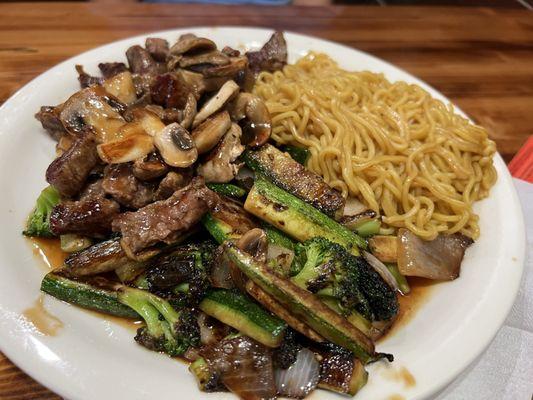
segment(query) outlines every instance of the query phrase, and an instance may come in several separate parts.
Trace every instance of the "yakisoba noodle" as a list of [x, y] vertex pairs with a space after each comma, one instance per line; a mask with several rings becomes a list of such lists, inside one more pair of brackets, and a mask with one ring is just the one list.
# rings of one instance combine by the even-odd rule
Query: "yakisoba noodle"
[[400, 82], [391, 83], [380, 74], [368, 72], [350, 72], [340, 69], [334, 61], [324, 54], [311, 53], [292, 65], [288, 65], [280, 72], [259, 74], [254, 91], [265, 100], [273, 121], [273, 139], [280, 143], [307, 146], [311, 154], [307, 165], [310, 169], [323, 176], [330, 185], [340, 190], [344, 196], [355, 196], [373, 210], [380, 212], [386, 225], [391, 229], [405, 227], [424, 239], [432, 239], [440, 232], [450, 233], [461, 232], [473, 238], [479, 237], [478, 217], [472, 211], [472, 203], [487, 196], [497, 177], [492, 161], [496, 145], [489, 139], [485, 129], [454, 113], [453, 108], [433, 98], [419, 86]]

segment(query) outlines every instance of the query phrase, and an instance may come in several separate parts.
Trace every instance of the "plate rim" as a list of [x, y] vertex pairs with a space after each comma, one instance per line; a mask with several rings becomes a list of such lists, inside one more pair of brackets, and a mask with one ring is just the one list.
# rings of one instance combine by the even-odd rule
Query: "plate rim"
[[[483, 343], [477, 345], [475, 350], [470, 352], [467, 357], [458, 362], [454, 371], [450, 373], [446, 379], [442, 379], [438, 384], [433, 386], [423, 395], [413, 397], [413, 400], [420, 399], [425, 399], [440, 392], [454, 380], [480, 357], [481, 357], [503, 325], [517, 297], [524, 272], [526, 253], [526, 233], [524, 216], [517, 192], [501, 155], [497, 152], [494, 157], [494, 163], [504, 167], [503, 176], [499, 170], [498, 181], [503, 179], [509, 188], [515, 214], [519, 224], [516, 228], [519, 232], [517, 246], [523, 248], [517, 258], [517, 263], [520, 269], [512, 291], [512, 296], [507, 296], [507, 303], [503, 308], [506, 312], [501, 312], [494, 326], [496, 327], [491, 334], [484, 337]], [[71, 56], [36, 76], [12, 94], [0, 107], [0, 115], [9, 107], [10, 103], [22, 95], [24, 91], [32, 89], [40, 78], [47, 74], [73, 63], [76, 58], [84, 56], [88, 53], [95, 52], [109, 46], [117, 46], [124, 42], [144, 39], [151, 36], [177, 34], [187, 31], [202, 30], [233, 30], [236, 34], [241, 30], [253, 30], [258, 32], [270, 34], [277, 30], [267, 27], [232, 25], [216, 25], [206, 26], [198, 26], [182, 27], [148, 32], [111, 41], [89, 49], [81, 53]], [[398, 66], [367, 52], [331, 40], [287, 30], [281, 30], [285, 33], [306, 40], [323, 42], [341, 48], [345, 52], [355, 52], [383, 65], [389, 69], [398, 71], [408, 76], [411, 81], [429, 91], [431, 95], [436, 97], [453, 105], [455, 111], [471, 121], [473, 120], [447, 97], [431, 85]], [[35, 367], [27, 364], [23, 351], [18, 355], [15, 348], [9, 349], [4, 346], [3, 333], [0, 331], [0, 351], [19, 368], [25, 373], [50, 390], [69, 399], [85, 399], [79, 393], [58, 382], [47, 380], [45, 372], [41, 372]]]

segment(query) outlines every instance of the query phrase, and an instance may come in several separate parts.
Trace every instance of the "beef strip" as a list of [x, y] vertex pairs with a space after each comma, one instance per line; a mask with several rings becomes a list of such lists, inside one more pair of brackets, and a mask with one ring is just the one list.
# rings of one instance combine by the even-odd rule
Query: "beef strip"
[[75, 68], [78, 74], [78, 78], [81, 88], [86, 88], [91, 86], [100, 85], [103, 83], [104, 79], [100, 77], [96, 77], [92, 76], [85, 72], [82, 65], [76, 65]]
[[268, 71], [272, 72], [277, 70], [281, 70], [287, 63], [287, 45], [282, 32], [276, 31], [269, 40], [259, 51], [247, 52], [246, 55], [248, 57], [250, 69], [255, 73], [262, 71]]
[[88, 176], [99, 161], [96, 146], [95, 136], [90, 130], [86, 130], [77, 137], [70, 148], [52, 162], [49, 166], [46, 172], [46, 181], [56, 188], [62, 196], [71, 197], [79, 193], [83, 187]]
[[113, 221], [113, 230], [122, 234], [121, 245], [130, 257], [134, 258], [136, 254], [145, 249], [160, 242], [170, 243], [174, 242], [185, 232], [195, 225], [206, 212], [216, 204], [218, 196], [206, 187], [203, 178], [195, 178], [189, 185], [176, 192], [168, 199], [152, 203], [135, 212], [127, 212], [122, 214]]
[[153, 201], [153, 197], [154, 191], [152, 185], [146, 184], [141, 181], [134, 176], [132, 163], [124, 163], [122, 164], [112, 164], [107, 166], [105, 170], [102, 185], [103, 190], [114, 198], [118, 202], [124, 206], [129, 208], [136, 209], [143, 207]]
[[112, 200], [101, 198], [90, 197], [85, 199], [77, 201], [69, 201], [63, 202], [54, 207], [50, 216], [50, 225], [52, 232], [56, 235], [71, 233], [94, 237], [103, 237], [110, 233], [112, 220], [118, 215], [120, 209], [119, 204]]
[[153, 102], [165, 108], [175, 108], [182, 109], [184, 108], [189, 94], [192, 90], [191, 88], [180, 74], [167, 73], [162, 75], [157, 76], [151, 86], [150, 91]]
[[155, 75], [161, 72], [160, 66], [153, 58], [147, 50], [142, 47], [138, 45], [134, 45], [129, 48], [126, 52], [126, 56], [128, 61], [130, 71], [135, 74], [139, 74], [143, 75], [147, 74], [151, 75]]
[[157, 61], [162, 62], [166, 61], [167, 57], [169, 53], [169, 43], [165, 39], [157, 38], [147, 38], [145, 44], [145, 49], [149, 52], [153, 59]]
[[104, 198], [106, 194], [102, 186], [103, 179], [99, 179], [86, 185], [80, 194], [79, 200], [83, 200], [94, 199]]
[[59, 140], [66, 132], [66, 131], [60, 119], [60, 107], [46, 106], [42, 106], [39, 111], [35, 114], [35, 118], [40, 122], [42, 126], [55, 140]]
[[108, 63], [99, 63], [98, 66], [104, 78], [107, 79], [112, 77], [120, 73], [128, 70], [128, 69], [124, 63], [120, 62], [110, 62]]
[[156, 200], [163, 200], [168, 198], [177, 190], [181, 189], [189, 183], [191, 179], [191, 174], [186, 172], [182, 173], [171, 171], [162, 179], [155, 193], [154, 198]]

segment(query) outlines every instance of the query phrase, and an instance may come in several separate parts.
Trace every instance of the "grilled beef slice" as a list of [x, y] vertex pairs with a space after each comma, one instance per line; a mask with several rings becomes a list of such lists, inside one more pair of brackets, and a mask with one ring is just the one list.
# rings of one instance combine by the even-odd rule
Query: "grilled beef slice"
[[102, 187], [106, 193], [110, 195], [118, 202], [124, 206], [135, 209], [143, 207], [153, 201], [153, 196], [154, 192], [153, 185], [145, 184], [134, 176], [132, 164], [127, 163], [121, 164], [112, 164], [107, 166], [104, 171], [104, 175]]
[[287, 45], [282, 32], [276, 31], [269, 40], [259, 51], [247, 52], [246, 55], [249, 61], [249, 68], [255, 73], [262, 71], [268, 71], [272, 72], [277, 70], [281, 70], [287, 63]]

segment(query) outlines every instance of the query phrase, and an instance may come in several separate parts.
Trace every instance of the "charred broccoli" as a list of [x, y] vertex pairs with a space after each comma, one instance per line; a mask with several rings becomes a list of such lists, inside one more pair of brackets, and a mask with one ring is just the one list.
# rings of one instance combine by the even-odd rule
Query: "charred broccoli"
[[295, 284], [314, 293], [343, 315], [348, 316], [355, 312], [359, 313], [368, 320], [373, 321], [387, 320], [395, 316], [398, 311], [398, 302], [394, 292], [362, 257], [354, 256], [348, 252], [345, 248], [322, 237], [316, 237], [298, 245], [296, 251], [301, 269], [292, 279]]
[[213, 242], [205, 242], [197, 245], [190, 244], [179, 247], [169, 254], [159, 258], [152, 262], [146, 274], [146, 284], [149, 291], [177, 301], [181, 304], [186, 304], [189, 306], [195, 306], [202, 300], [209, 285], [207, 274], [210, 268], [211, 258], [216, 246]]
[[177, 356], [182, 354], [190, 347], [197, 346], [200, 342], [200, 336], [198, 324], [195, 316], [188, 310], [177, 311], [171, 306], [169, 302], [153, 294], [143, 290], [127, 287], [120, 287], [117, 300], [135, 310], [144, 320], [147, 325], [138, 329], [135, 339], [138, 343], [151, 350], [156, 351], [163, 352], [171, 356]]
[[37, 199], [35, 208], [30, 215], [27, 222], [26, 229], [23, 231], [23, 235], [37, 237], [54, 237], [55, 235], [51, 232], [49, 220], [52, 210], [60, 201], [60, 196], [58, 191], [52, 186], [49, 186], [42, 191]]

